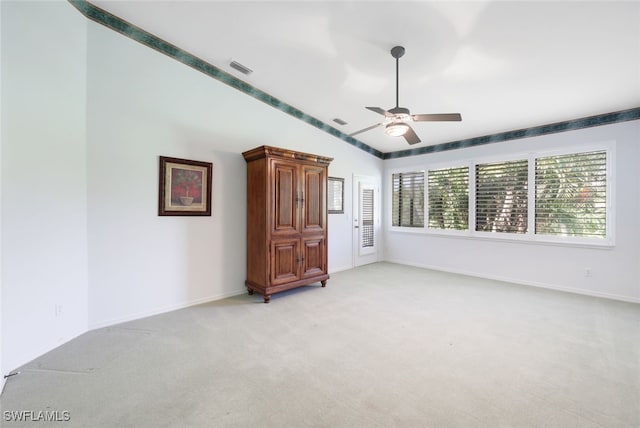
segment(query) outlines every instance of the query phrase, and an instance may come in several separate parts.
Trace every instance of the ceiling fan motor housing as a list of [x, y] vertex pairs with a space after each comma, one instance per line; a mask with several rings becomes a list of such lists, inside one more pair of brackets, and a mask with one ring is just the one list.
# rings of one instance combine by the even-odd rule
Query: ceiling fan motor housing
[[389, 124], [412, 121], [412, 117], [411, 117], [409, 109], [401, 107], [395, 107], [387, 111], [391, 115], [387, 116], [387, 117], [385, 122]]
[[395, 107], [393, 108], [388, 110], [388, 112], [394, 115], [410, 115], [410, 113], [409, 109], [401, 107]]

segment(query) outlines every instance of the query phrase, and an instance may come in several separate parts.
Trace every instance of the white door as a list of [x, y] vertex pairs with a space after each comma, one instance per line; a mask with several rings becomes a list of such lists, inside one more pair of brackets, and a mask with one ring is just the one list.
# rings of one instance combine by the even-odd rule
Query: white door
[[354, 189], [353, 194], [358, 196], [353, 198], [354, 205], [353, 210], [354, 252], [354, 266], [358, 266], [376, 262], [378, 258], [379, 213], [379, 187], [374, 177], [354, 176]]

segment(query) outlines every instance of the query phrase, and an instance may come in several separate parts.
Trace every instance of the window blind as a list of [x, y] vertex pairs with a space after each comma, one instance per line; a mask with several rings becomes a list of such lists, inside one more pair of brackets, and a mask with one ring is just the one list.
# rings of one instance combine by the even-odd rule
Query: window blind
[[563, 236], [577, 236], [605, 238], [607, 234], [606, 225], [607, 193], [607, 160], [605, 151], [581, 153], [537, 158], [535, 168], [535, 188], [536, 192], [535, 217], [535, 230], [536, 234]]
[[475, 198], [476, 218], [476, 231], [523, 234], [527, 233], [528, 212], [528, 160], [523, 160], [511, 161], [476, 165], [476, 194]]
[[425, 180], [423, 172], [404, 172], [392, 174], [392, 225], [403, 227], [424, 227], [424, 202]]
[[361, 208], [361, 240], [362, 248], [373, 247], [375, 243], [374, 240], [374, 189], [362, 189]]
[[469, 167], [460, 167], [458, 168], [452, 168], [433, 170], [428, 171], [428, 224], [430, 228], [441, 229], [468, 230], [469, 190]]

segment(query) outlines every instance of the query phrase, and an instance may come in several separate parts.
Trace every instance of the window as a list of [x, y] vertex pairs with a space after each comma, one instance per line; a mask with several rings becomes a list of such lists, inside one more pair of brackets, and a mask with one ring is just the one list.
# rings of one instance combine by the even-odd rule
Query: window
[[374, 189], [367, 188], [362, 190], [361, 201], [361, 234], [362, 248], [370, 247], [374, 247]]
[[458, 168], [452, 168], [432, 170], [428, 171], [428, 226], [433, 229], [454, 230], [468, 230], [469, 224], [469, 167], [460, 167]]
[[566, 149], [501, 157], [494, 157], [450, 164], [425, 165], [425, 171], [392, 173], [392, 198], [391, 227], [403, 227], [412, 232], [470, 237], [556, 243], [555, 244], [609, 246], [614, 244], [614, 203], [612, 190], [615, 178], [611, 170], [615, 156], [615, 144], [606, 142], [577, 150]]
[[535, 169], [535, 234], [605, 238], [607, 234], [606, 221], [607, 212], [606, 181], [607, 170], [606, 151], [601, 151], [536, 158]]
[[344, 178], [328, 177], [328, 214], [344, 214]]
[[424, 227], [424, 172], [404, 172], [392, 174], [392, 225], [402, 227]]
[[518, 160], [516, 161], [502, 162], [476, 165], [476, 231], [525, 234], [527, 230], [528, 220], [528, 160]]

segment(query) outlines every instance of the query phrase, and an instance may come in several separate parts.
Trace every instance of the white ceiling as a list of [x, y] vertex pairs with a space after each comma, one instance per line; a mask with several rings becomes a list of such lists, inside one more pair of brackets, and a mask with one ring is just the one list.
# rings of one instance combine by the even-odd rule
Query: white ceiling
[[[410, 147], [402, 137], [387, 137], [380, 127], [355, 137], [382, 152], [415, 148], [606, 113], [640, 106], [640, 1], [625, 2], [457, 1], [225, 1], [114, 1], [92, 0], [94, 4], [236, 76], [288, 104], [348, 134], [381, 121], [383, 117], [364, 108], [371, 105], [388, 109], [395, 106], [395, 61], [389, 53], [394, 45], [403, 45], [407, 52], [400, 60], [400, 105], [409, 108], [412, 114], [461, 112], [463, 122], [424, 122], [412, 124], [422, 143]], [[254, 70], [248, 77], [228, 66], [232, 59]], [[341, 126], [333, 122], [336, 117], [349, 124]]]

